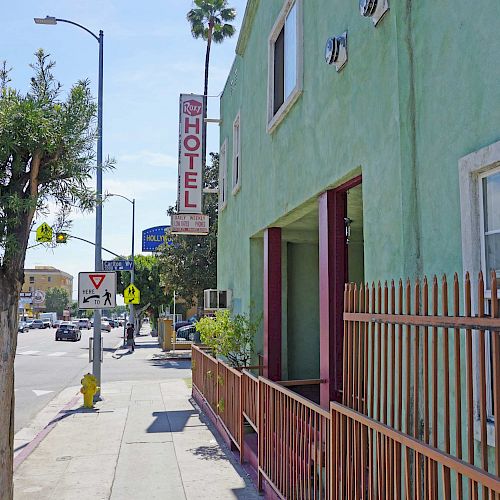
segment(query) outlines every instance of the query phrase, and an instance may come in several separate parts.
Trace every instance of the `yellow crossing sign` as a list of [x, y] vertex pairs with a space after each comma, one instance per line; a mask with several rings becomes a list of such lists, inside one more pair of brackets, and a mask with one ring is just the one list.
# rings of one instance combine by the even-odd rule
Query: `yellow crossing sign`
[[132, 284], [130, 284], [124, 291], [124, 300], [125, 304], [139, 304], [140, 302], [140, 290]]
[[42, 243], [52, 242], [53, 232], [52, 227], [51, 227], [45, 222], [44, 222], [37, 228], [36, 233], [36, 241]]

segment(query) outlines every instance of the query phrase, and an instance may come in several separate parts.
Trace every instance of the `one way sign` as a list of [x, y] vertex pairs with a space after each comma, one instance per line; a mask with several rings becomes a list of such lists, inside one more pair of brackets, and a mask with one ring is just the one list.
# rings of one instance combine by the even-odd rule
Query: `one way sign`
[[78, 300], [80, 309], [110, 309], [116, 307], [116, 272], [99, 272], [80, 272], [78, 283]]

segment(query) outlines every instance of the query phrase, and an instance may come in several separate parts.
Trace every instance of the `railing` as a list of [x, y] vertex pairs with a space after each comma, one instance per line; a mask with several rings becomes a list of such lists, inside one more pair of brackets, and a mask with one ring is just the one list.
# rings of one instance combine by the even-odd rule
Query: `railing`
[[253, 375], [245, 369], [242, 373], [242, 407], [243, 415], [252, 426], [257, 433], [258, 431], [257, 427], [258, 423], [258, 391], [259, 383], [258, 378]]
[[208, 403], [244, 457], [244, 421], [250, 423], [258, 436], [258, 475], [261, 488], [264, 481], [282, 498], [293, 499], [438, 499], [500, 499], [500, 317], [497, 281], [493, 274], [490, 280], [491, 299], [486, 299], [483, 278], [479, 277], [474, 301], [470, 279], [467, 274], [462, 295], [456, 275], [452, 284], [451, 317], [446, 277], [439, 286], [437, 279], [409, 284], [347, 285], [345, 290], [343, 392], [343, 404], [332, 402], [328, 412], [283, 386], [324, 382], [320, 380], [273, 382], [244, 370], [240, 373], [193, 345], [193, 386]]
[[196, 388], [203, 396], [214, 412], [217, 413], [217, 409], [218, 401], [217, 397], [218, 387], [217, 379], [218, 365], [218, 361], [198, 347], [193, 345], [192, 348], [193, 384]]
[[[332, 404], [333, 433], [342, 437], [342, 445], [335, 448], [332, 460], [339, 468], [332, 471], [334, 479], [340, 478], [337, 498], [363, 497], [369, 493], [378, 497], [399, 497], [404, 490], [410, 498], [426, 498], [442, 493], [443, 498], [477, 498], [478, 486], [483, 490], [482, 498], [488, 498], [489, 490], [500, 491], [500, 427], [498, 420], [500, 413], [500, 326], [496, 279], [492, 273], [490, 317], [485, 317], [485, 290], [482, 276], [477, 280], [477, 316], [472, 315], [471, 283], [468, 274], [465, 281], [463, 304], [464, 315], [460, 315], [460, 292], [458, 276], [454, 277], [452, 298], [453, 316], [449, 316], [448, 284], [444, 276], [440, 287], [436, 278], [429, 284], [427, 279], [412, 286], [408, 283], [365, 286], [348, 285], [345, 292], [344, 335], [344, 405]], [[491, 406], [489, 415], [487, 409], [487, 387], [490, 387]]]
[[242, 373], [232, 368], [218, 360], [218, 374], [217, 378], [218, 388], [218, 414], [223, 423], [238, 449], [241, 449], [241, 441], [243, 434], [243, 427], [241, 400], [241, 385]]
[[329, 499], [329, 480], [328, 476], [330, 456], [329, 452], [330, 440], [330, 416], [328, 412], [306, 399], [299, 396], [277, 384], [259, 376], [259, 480], [263, 476], [278, 494], [287, 499]]

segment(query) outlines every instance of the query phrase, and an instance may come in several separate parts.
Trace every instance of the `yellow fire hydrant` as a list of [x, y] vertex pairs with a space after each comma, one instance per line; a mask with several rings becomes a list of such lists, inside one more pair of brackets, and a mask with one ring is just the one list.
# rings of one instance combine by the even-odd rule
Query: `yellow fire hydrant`
[[84, 407], [89, 408], [93, 408], [93, 398], [96, 393], [99, 389], [97, 385], [97, 381], [96, 377], [89, 373], [87, 373], [81, 380], [82, 387], [81, 387], [80, 391], [83, 395], [84, 399]]

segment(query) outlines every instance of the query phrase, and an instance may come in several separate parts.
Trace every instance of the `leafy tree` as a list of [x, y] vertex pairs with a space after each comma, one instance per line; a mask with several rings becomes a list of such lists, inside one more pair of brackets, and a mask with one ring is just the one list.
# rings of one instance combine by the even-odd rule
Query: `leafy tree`
[[[163, 245], [160, 249], [160, 269], [162, 281], [172, 295], [174, 291], [186, 301], [188, 307], [192, 307], [195, 303], [202, 304], [204, 289], [216, 287], [217, 279], [217, 234], [218, 200], [216, 194], [205, 194], [203, 203], [204, 213], [209, 214], [209, 234], [205, 236], [185, 235], [171, 235], [170, 244]], [[204, 178], [206, 188], [215, 188], [218, 184], [219, 154], [210, 152], [211, 160], [211, 165], [207, 165]], [[175, 213], [175, 207], [168, 208], [168, 215]]]
[[[135, 272], [134, 279], [134, 285], [140, 290], [141, 296], [140, 304], [135, 305], [135, 310], [139, 310], [149, 304], [150, 313], [152, 317], [154, 326], [159, 313], [160, 306], [167, 304], [167, 299], [164, 288], [160, 282], [160, 272], [159, 268], [160, 264], [158, 258], [154, 256], [139, 255], [134, 257]], [[130, 272], [123, 271], [118, 274], [117, 292], [123, 295], [124, 289], [130, 285]]]
[[236, 10], [227, 6], [227, 0], [193, 0], [196, 7], [190, 10], [187, 15], [187, 19], [191, 26], [191, 31], [194, 38], [201, 38], [207, 43], [206, 50], [205, 66], [204, 95], [206, 96], [208, 92], [208, 86], [210, 55], [212, 41], [215, 43], [221, 43], [227, 38], [231, 38], [235, 33], [234, 25], [228, 24], [236, 18]]
[[[206, 138], [206, 124], [205, 120], [207, 116], [206, 96], [208, 95], [209, 68], [210, 60], [210, 54], [212, 41], [218, 44], [222, 43], [225, 39], [234, 36], [236, 29], [229, 23], [234, 20], [236, 16], [236, 12], [234, 8], [228, 7], [228, 0], [194, 0], [195, 7], [188, 12], [187, 19], [191, 26], [191, 32], [194, 38], [200, 38], [206, 41], [205, 72], [204, 77], [204, 109], [202, 127], [202, 133], [204, 138]], [[204, 140], [203, 147], [203, 164], [206, 164], [206, 151], [205, 146], [206, 142]]]
[[56, 312], [58, 315], [58, 317], [62, 317], [64, 310], [70, 306], [70, 300], [69, 295], [66, 289], [59, 287], [55, 287], [47, 289], [45, 297], [45, 307], [47, 312]]
[[229, 310], [217, 310], [214, 317], [205, 317], [200, 319], [196, 324], [196, 330], [200, 332], [200, 336], [203, 343], [211, 349], [215, 356], [222, 356], [227, 359], [232, 366], [238, 368], [249, 366], [254, 348], [254, 339], [260, 323], [260, 319], [257, 321], [251, 321], [246, 315], [240, 314], [231, 317]]
[[69, 225], [67, 218], [73, 206], [88, 211], [95, 205], [95, 194], [89, 189], [88, 184], [95, 169], [94, 158], [95, 123], [96, 105], [91, 95], [89, 81], [79, 81], [62, 98], [60, 85], [53, 76], [54, 62], [40, 49], [35, 55], [35, 61], [32, 67], [34, 73], [29, 91], [23, 94], [11, 87], [8, 68], [5, 63], [0, 68], [0, 430], [0, 490], [3, 499], [11, 499], [13, 494], [12, 481], [14, 418], [14, 359], [17, 341], [17, 305], [24, 278], [24, 262], [29, 237], [36, 215], [47, 213], [49, 201], [58, 207], [58, 219], [60, 226]]

